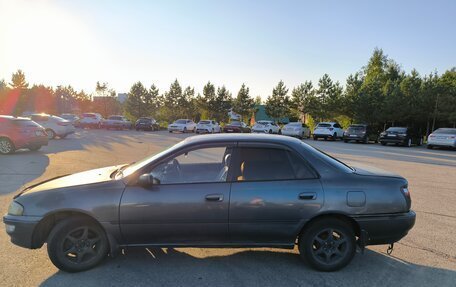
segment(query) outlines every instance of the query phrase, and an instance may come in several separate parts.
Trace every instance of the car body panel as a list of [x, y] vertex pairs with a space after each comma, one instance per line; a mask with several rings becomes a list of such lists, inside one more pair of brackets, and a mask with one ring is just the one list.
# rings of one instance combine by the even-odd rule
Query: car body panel
[[244, 122], [235, 121], [231, 121], [227, 126], [226, 124], [223, 128], [223, 133], [251, 133], [251, 128], [247, 126]]
[[107, 118], [109, 119], [104, 120], [102, 124], [103, 127], [107, 129], [113, 128], [114, 129], [130, 129], [132, 128], [132, 124], [129, 120], [122, 116], [111, 116]]
[[283, 135], [296, 137], [301, 138], [309, 138], [311, 134], [310, 130], [306, 125], [299, 122], [293, 122], [295, 123], [290, 123], [284, 126], [281, 130], [281, 134]]
[[74, 133], [75, 132], [75, 128], [71, 122], [62, 118], [56, 116], [44, 114], [33, 114], [32, 116], [31, 114], [31, 119], [36, 122], [42, 126], [47, 130], [52, 130], [55, 134], [56, 136], [63, 137]]
[[380, 134], [379, 138], [379, 142], [383, 144], [394, 143], [392, 144], [408, 145], [408, 141], [411, 140], [411, 144], [416, 144], [421, 145], [421, 137], [415, 129], [408, 127], [390, 127], [385, 131]]
[[219, 133], [221, 132], [221, 128], [218, 122], [211, 120], [202, 120], [200, 121], [199, 121], [196, 127], [196, 133]]
[[277, 124], [272, 121], [259, 121], [255, 123], [251, 129], [252, 133], [265, 133], [278, 134], [280, 131], [280, 129], [277, 125]]
[[172, 123], [173, 124], [168, 125], [168, 131], [171, 132], [177, 131], [178, 132], [183, 132], [188, 131], [186, 132], [195, 131], [196, 129], [196, 122], [195, 124], [192, 120], [186, 119], [179, 119]]
[[152, 118], [144, 117], [138, 119], [135, 124], [135, 129], [138, 130], [152, 130], [152, 131], [161, 129], [160, 128], [160, 126], [156, 120]]
[[427, 141], [427, 145], [430, 146], [449, 147], [456, 148], [456, 128], [440, 128], [442, 129], [438, 129], [429, 135]]
[[331, 138], [335, 139], [334, 136], [335, 135], [337, 139], [338, 138], [342, 138], [343, 136], [344, 131], [340, 125], [338, 123], [334, 122], [320, 122], [316, 127], [313, 132], [313, 136], [315, 139], [322, 138]]
[[81, 115], [81, 118], [79, 122], [79, 125], [84, 128], [87, 127], [94, 127], [96, 128], [101, 127], [102, 124], [104, 120], [103, 118], [100, 114], [96, 113], [85, 113]]
[[[18, 231], [9, 233], [12, 241], [22, 246], [34, 248], [27, 244], [31, 240], [17, 237], [32, 237], [33, 222], [48, 215], [63, 211], [79, 212], [92, 217], [103, 226], [109, 237], [114, 237], [118, 246], [280, 246], [288, 248], [292, 246], [305, 223], [320, 216], [342, 215], [354, 219], [368, 236], [367, 244], [393, 243], [406, 235], [415, 222], [415, 216], [410, 209], [411, 203], [409, 196], [404, 194], [402, 189], [408, 184], [405, 179], [397, 175], [372, 169], [350, 168], [297, 139], [278, 135], [250, 134], [246, 135], [216, 134], [190, 137], [166, 151], [117, 172], [120, 167], [115, 166], [57, 178], [28, 188], [13, 200], [25, 207], [23, 216], [6, 215], [3, 219], [8, 226], [15, 225]], [[269, 180], [238, 181], [231, 175], [226, 182], [182, 184], [156, 184], [143, 188], [138, 183], [139, 176], [157, 164], [185, 151], [228, 143], [235, 146], [253, 146], [259, 148], [267, 147], [289, 151], [302, 158], [315, 176], [304, 180]], [[215, 194], [222, 197], [220, 201], [208, 201], [206, 196]], [[385, 226], [391, 224], [391, 233]], [[379, 227], [371, 222], [381, 222]], [[124, 172], [126, 177], [116, 176]], [[233, 159], [231, 165], [240, 161]]]

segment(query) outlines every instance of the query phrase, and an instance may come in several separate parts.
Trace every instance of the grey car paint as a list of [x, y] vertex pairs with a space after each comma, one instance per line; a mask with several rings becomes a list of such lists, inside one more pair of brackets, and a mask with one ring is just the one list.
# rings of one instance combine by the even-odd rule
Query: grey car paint
[[[401, 193], [400, 188], [407, 185], [407, 181], [398, 175], [349, 168], [296, 139], [284, 136], [227, 134], [191, 137], [142, 165], [122, 179], [112, 175], [120, 166], [98, 169], [59, 178], [26, 189], [14, 200], [26, 208], [23, 216], [5, 215], [4, 222], [8, 224], [16, 224], [19, 230], [16, 234], [9, 234], [15, 244], [30, 248], [39, 248], [45, 242], [48, 230], [40, 229], [48, 217], [63, 212], [73, 212], [85, 214], [93, 218], [103, 226], [110, 240], [112, 250], [117, 246], [140, 245], [181, 246], [272, 246], [292, 248], [301, 229], [308, 221], [325, 214], [343, 215], [356, 221], [361, 228], [376, 236], [365, 239], [367, 244], [391, 243], [405, 236], [414, 223], [415, 215], [410, 209], [410, 201]], [[183, 150], [209, 145], [218, 145], [223, 143], [237, 144], [252, 143], [259, 145], [277, 145], [295, 152], [308, 162], [316, 175], [314, 179], [267, 182], [235, 182], [169, 185], [158, 185], [146, 188], [137, 185], [138, 177], [159, 162]], [[399, 223], [396, 228], [388, 227], [388, 222], [394, 222], [395, 217]], [[207, 200], [213, 194], [221, 196], [221, 200]]]

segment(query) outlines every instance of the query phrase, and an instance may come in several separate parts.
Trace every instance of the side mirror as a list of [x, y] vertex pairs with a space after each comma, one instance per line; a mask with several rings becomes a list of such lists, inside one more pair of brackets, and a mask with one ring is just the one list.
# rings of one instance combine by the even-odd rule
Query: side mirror
[[143, 187], [149, 187], [153, 185], [157, 185], [161, 183], [160, 182], [157, 178], [155, 178], [150, 174], [144, 174], [140, 176], [138, 180], [138, 184]]

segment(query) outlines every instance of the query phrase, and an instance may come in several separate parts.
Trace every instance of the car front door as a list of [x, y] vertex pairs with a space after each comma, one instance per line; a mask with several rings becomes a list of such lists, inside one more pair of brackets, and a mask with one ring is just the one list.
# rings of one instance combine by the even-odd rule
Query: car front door
[[227, 180], [232, 150], [232, 144], [222, 144], [216, 146], [204, 147], [183, 151], [171, 157], [167, 157], [152, 165], [147, 173], [153, 177], [156, 182], [149, 186], [143, 186], [133, 183], [127, 186], [122, 197], [120, 208], [120, 224], [123, 237], [127, 244], [168, 244], [183, 245], [214, 244], [228, 241], [228, 215], [230, 184]]
[[236, 151], [232, 167], [233, 173], [233, 181], [231, 189], [229, 226], [232, 243], [257, 244], [292, 244], [303, 225], [310, 218], [322, 207], [324, 197], [321, 184], [316, 173], [300, 155], [282, 146], [245, 145], [240, 143], [239, 147]]

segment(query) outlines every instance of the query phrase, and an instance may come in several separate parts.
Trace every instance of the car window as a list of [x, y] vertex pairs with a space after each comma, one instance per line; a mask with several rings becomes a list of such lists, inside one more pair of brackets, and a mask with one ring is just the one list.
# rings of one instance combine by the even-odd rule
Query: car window
[[48, 116], [34, 115], [32, 115], [31, 118], [33, 121], [38, 122], [44, 122], [48, 120]]
[[238, 149], [238, 157], [239, 159], [236, 164], [239, 165], [234, 167], [235, 179], [238, 181], [257, 181], [280, 180], [295, 179], [295, 172], [289, 158], [288, 151], [283, 149], [269, 148], [258, 148], [242, 147]]
[[198, 149], [183, 153], [169, 160], [160, 164], [152, 170], [151, 175], [160, 181], [160, 184], [171, 184], [225, 182], [227, 180], [231, 159], [231, 155], [232, 151], [230, 147], [212, 147], [210, 148], [206, 148]]
[[331, 124], [325, 123], [319, 123], [317, 127], [331, 127]]

